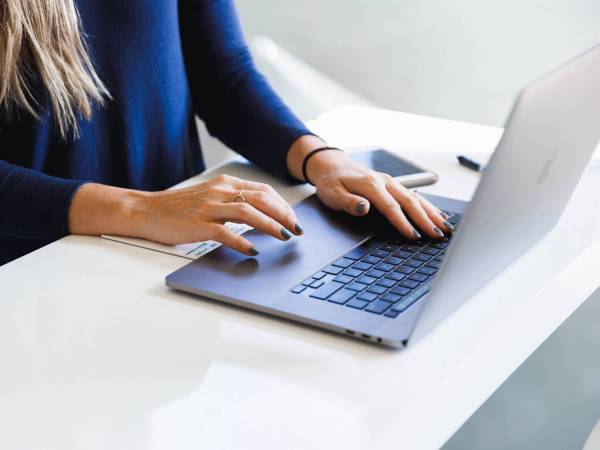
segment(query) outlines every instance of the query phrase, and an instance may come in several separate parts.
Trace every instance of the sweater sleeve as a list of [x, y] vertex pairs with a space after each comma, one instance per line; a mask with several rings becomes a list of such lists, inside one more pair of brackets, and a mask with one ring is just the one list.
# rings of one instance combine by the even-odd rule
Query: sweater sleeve
[[182, 44], [189, 84], [196, 114], [205, 121], [209, 132], [231, 148], [256, 164], [277, 175], [287, 176], [286, 157], [288, 149], [297, 138], [303, 135], [312, 134], [281, 100], [255, 66], [243, 36], [232, 0], [180, 0], [179, 12]]
[[50, 176], [0, 160], [0, 236], [15, 238], [55, 240], [68, 234], [68, 212], [73, 195], [85, 181], [63, 179]]

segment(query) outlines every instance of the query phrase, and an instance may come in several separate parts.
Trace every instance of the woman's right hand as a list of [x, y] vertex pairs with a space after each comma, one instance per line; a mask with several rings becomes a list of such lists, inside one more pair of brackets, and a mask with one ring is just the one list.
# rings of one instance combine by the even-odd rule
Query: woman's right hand
[[[293, 234], [301, 235], [303, 231], [291, 206], [268, 184], [249, 181], [226, 175], [220, 175], [208, 181], [185, 189], [150, 192], [135, 191], [94, 184], [83, 185], [74, 196], [69, 213], [69, 226], [72, 234], [117, 234], [146, 239], [169, 245], [210, 240], [216, 241], [247, 255], [255, 255], [259, 253], [250, 241], [226, 228], [225, 222], [245, 223], [280, 240], [289, 240]], [[246, 201], [233, 201], [241, 190]], [[119, 205], [116, 209], [114, 201]]]

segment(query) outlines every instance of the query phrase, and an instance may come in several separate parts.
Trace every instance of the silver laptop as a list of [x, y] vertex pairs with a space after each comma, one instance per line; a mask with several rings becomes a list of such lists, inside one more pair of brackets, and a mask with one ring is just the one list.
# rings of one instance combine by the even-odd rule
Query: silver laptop
[[295, 211], [306, 232], [303, 237], [283, 242], [257, 231], [251, 231], [248, 236], [262, 252], [256, 257], [247, 257], [223, 246], [169, 275], [165, 280], [170, 287], [388, 346], [402, 347], [417, 335], [422, 335], [446, 317], [545, 235], [559, 220], [600, 139], [600, 46], [592, 49], [524, 89], [518, 98], [506, 125], [504, 134], [470, 203], [430, 195], [430, 200], [448, 213], [457, 230], [452, 239], [408, 241], [396, 232], [375, 211], [362, 219], [328, 210], [313, 196], [295, 206]]

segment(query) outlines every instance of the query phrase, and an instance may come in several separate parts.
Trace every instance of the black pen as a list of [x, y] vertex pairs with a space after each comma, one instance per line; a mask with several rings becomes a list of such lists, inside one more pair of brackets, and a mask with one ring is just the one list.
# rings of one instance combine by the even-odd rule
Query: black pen
[[461, 155], [457, 156], [457, 157], [459, 164], [465, 167], [478, 172], [482, 172], [485, 168], [483, 165], [465, 156]]

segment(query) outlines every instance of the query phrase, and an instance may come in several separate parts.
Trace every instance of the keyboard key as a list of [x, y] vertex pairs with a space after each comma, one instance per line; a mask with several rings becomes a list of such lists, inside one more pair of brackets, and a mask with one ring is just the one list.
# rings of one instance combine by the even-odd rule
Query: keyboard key
[[374, 256], [382, 259], [387, 257], [391, 254], [390, 252], [379, 249], [376, 250], [370, 253], [371, 256]]
[[326, 276], [327, 274], [325, 272], [321, 272], [321, 271], [313, 275], [312, 277], [316, 279], [320, 279]]
[[409, 279], [402, 281], [398, 284], [401, 286], [411, 289], [413, 289], [419, 286], [420, 283], [412, 280], [407, 280]]
[[415, 259], [411, 259], [406, 261], [403, 263], [403, 266], [407, 266], [411, 267], [416, 268], [420, 267], [423, 263], [422, 261], [414, 260]]
[[337, 276], [332, 280], [334, 281], [342, 283], [347, 284], [355, 280], [353, 279], [355, 278], [342, 274], [341, 274]]
[[345, 306], [357, 309], [362, 309], [369, 304], [369, 302], [356, 298], [351, 300], [345, 305]]
[[379, 285], [372, 285], [367, 289], [367, 293], [368, 292], [380, 295], [387, 291], [387, 288], [384, 287]]
[[443, 261], [445, 255], [441, 254], [433, 258], [434, 261], [441, 262]]
[[426, 247], [421, 250], [421, 253], [434, 256], [438, 254], [440, 251], [439, 249], [428, 247]]
[[341, 289], [331, 295], [327, 300], [331, 302], [339, 304], [343, 304], [345, 303], [353, 297], [353, 296], [357, 293], [353, 291], [348, 289]]
[[432, 267], [422, 267], [422, 268], [417, 270], [417, 272], [423, 274], [428, 275], [432, 275], [436, 273], [437, 271], [437, 269]]
[[426, 262], [425, 267], [429, 267], [437, 269], [441, 266], [441, 262], [437, 261], [431, 261], [427, 263]]
[[389, 288], [393, 287], [395, 285], [395, 281], [391, 279], [387, 278], [384, 278], [377, 281], [376, 284], [384, 287]]
[[374, 269], [373, 269], [367, 272], [366, 271], [366, 275], [374, 278], [379, 278], [383, 277], [386, 273], [386, 272], [380, 270]]
[[387, 293], [381, 297], [381, 300], [392, 302], [394, 303], [401, 299], [401, 296], [396, 294], [391, 293]]
[[306, 286], [300, 285], [297, 286], [291, 289], [291, 292], [298, 294], [302, 292], [306, 289]]
[[368, 286], [366, 285], [361, 283], [355, 282], [352, 283], [346, 286], [347, 289], [350, 289], [359, 292], [363, 290]]
[[370, 302], [376, 299], [378, 296], [377, 294], [366, 292], [364, 292], [360, 294], [356, 297], [359, 299]]
[[422, 282], [428, 279], [429, 278], [427, 275], [416, 273], [414, 273], [408, 277], [409, 280], [413, 280], [415, 281]]
[[337, 275], [343, 271], [343, 268], [335, 266], [329, 266], [322, 270], [322, 271], [329, 274], [336, 275]]
[[315, 280], [308, 286], [312, 288], [317, 288], [325, 284], [325, 281], [323, 280]]
[[421, 249], [420, 247], [413, 245], [408, 245], [403, 247], [404, 250], [411, 253], [416, 253], [420, 251]]
[[434, 243], [430, 244], [430, 247], [434, 247], [433, 248], [442, 250], [447, 248], [449, 244], [446, 242], [436, 242], [438, 243]]
[[410, 267], [403, 265], [399, 266], [395, 269], [395, 272], [398, 272], [402, 274], [409, 274], [413, 272], [415, 268], [414, 267]]
[[381, 314], [387, 310], [388, 309], [389, 309], [392, 304], [392, 303], [381, 300], [377, 300], [368, 305], [366, 309], [364, 310], [366, 311], [377, 314]]
[[371, 264], [376, 264], [380, 262], [381, 260], [382, 259], [377, 257], [371, 256], [370, 255], [365, 257], [360, 261], [365, 262]]
[[392, 270], [395, 266], [391, 264], [388, 264], [383, 262], [378, 264], [374, 266], [374, 268], [381, 271], [388, 272]]
[[394, 252], [393, 256], [396, 257], [404, 259], [410, 258], [412, 255], [412, 253], [402, 250], [401, 250]]
[[423, 284], [419, 289], [417, 289], [410, 294], [405, 297], [395, 304], [392, 308], [393, 311], [402, 312], [418, 300], [428, 293], [431, 286], [431, 282]]
[[374, 283], [377, 279], [369, 276], [364, 275], [360, 277], [355, 280], [360, 283], [369, 285]]
[[370, 239], [351, 250], [344, 255], [344, 257], [349, 259], [358, 260], [365, 256], [370, 252], [378, 247], [381, 243], [374, 239]]
[[331, 264], [334, 266], [345, 268], [347, 268], [351, 266], [354, 262], [354, 260], [346, 258], [342, 258]]
[[414, 259], [425, 262], [430, 260], [432, 257], [433, 256], [426, 254], [422, 253], [418, 253], [413, 256]]
[[385, 317], [396, 318], [400, 313], [400, 312], [392, 310], [394, 309], [389, 309], [384, 315]]
[[405, 287], [399, 286], [397, 286], [390, 290], [390, 293], [402, 296], [404, 296], [410, 293], [412, 291], [411, 290]]
[[386, 275], [385, 279], [389, 279], [395, 281], [399, 281], [405, 278], [406, 275], [399, 272], [394, 272], [396, 271], [392, 272], [391, 272]]
[[323, 300], [326, 299], [335, 292], [345, 286], [341, 283], [339, 283], [332, 281], [327, 283], [314, 291], [310, 294], [310, 298], [311, 297]]
[[380, 249], [391, 253], [391, 252], [397, 251], [399, 247], [400, 246], [389, 243], [387, 243], [380, 247]]
[[341, 274], [352, 277], [357, 277], [363, 274], [364, 272], [361, 270], [356, 269], [352, 268], [348, 268], [350, 269], [347, 269]]
[[358, 270], [365, 271], [371, 269], [373, 266], [374, 265], [363, 262], [357, 262], [351, 267]]
[[400, 264], [403, 260], [403, 259], [392, 256], [387, 258], [383, 261], [386, 263], [394, 265], [394, 266]]
[[310, 286], [315, 280], [314, 278], [310, 277], [302, 282], [301, 284], [306, 286]]

